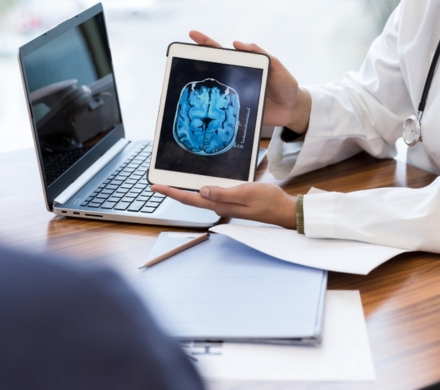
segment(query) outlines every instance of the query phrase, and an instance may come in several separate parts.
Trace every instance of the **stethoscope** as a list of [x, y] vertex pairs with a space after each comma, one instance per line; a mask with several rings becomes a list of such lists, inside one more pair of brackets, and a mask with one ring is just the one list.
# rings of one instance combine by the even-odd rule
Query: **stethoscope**
[[421, 123], [424, 109], [431, 84], [433, 78], [440, 54], [440, 41], [439, 41], [431, 63], [430, 67], [423, 91], [421, 100], [418, 107], [418, 112], [417, 116], [413, 115], [409, 116], [405, 121], [403, 125], [402, 135], [405, 143], [409, 146], [414, 146], [420, 141], [422, 141], [421, 127]]

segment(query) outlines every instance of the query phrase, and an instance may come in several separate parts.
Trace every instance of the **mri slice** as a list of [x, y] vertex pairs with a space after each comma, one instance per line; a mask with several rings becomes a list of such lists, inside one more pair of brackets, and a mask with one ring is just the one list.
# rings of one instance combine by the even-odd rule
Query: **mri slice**
[[173, 134], [176, 141], [183, 149], [195, 154], [207, 156], [220, 154], [226, 152], [235, 145], [239, 121], [239, 114], [240, 108], [239, 97], [236, 91], [230, 87], [221, 83], [214, 79], [207, 79], [189, 83], [182, 89], [174, 121]]

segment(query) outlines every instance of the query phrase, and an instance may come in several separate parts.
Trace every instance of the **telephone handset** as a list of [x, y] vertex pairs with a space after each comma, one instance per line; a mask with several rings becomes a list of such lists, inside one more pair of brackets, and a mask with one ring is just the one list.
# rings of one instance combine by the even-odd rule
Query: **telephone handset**
[[109, 75], [89, 85], [78, 85], [78, 81], [74, 79], [66, 80], [51, 84], [34, 91], [30, 96], [40, 143], [47, 152], [61, 152], [81, 148], [84, 144], [100, 134], [113, 128], [119, 119], [115, 101], [113, 78]]

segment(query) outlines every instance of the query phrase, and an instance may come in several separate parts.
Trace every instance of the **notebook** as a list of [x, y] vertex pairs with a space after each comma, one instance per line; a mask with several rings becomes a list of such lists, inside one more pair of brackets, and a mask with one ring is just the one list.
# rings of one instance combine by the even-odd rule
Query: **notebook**
[[151, 191], [145, 175], [148, 166], [151, 149], [149, 141], [131, 141], [126, 138], [120, 107], [102, 4], [97, 4], [57, 26], [19, 48], [19, 61], [47, 210], [61, 216], [171, 226], [204, 228], [214, 224], [220, 219], [214, 212], [185, 205]]
[[[285, 344], [316, 345], [322, 341], [323, 318], [327, 280], [327, 271], [286, 262], [263, 253], [221, 234], [212, 233], [209, 239], [150, 267], [142, 268], [135, 283], [140, 295], [155, 315], [162, 327], [171, 335], [180, 340], [211, 340], [258, 342]], [[161, 232], [149, 257], [153, 258], [193, 238], [194, 233], [172, 232]], [[140, 259], [140, 265], [149, 259]]]

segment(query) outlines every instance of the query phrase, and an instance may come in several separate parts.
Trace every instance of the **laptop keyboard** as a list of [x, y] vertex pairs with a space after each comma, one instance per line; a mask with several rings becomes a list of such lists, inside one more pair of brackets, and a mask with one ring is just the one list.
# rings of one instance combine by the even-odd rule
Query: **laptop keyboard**
[[92, 147], [92, 146], [88, 147], [84, 147], [77, 149], [56, 153], [49, 153], [46, 149], [43, 154], [43, 158], [44, 170], [46, 177], [47, 185], [51, 184], [58, 178], [69, 168], [77, 161], [87, 153]]
[[165, 198], [165, 196], [151, 191], [150, 185], [146, 179], [146, 172], [150, 163], [152, 147], [151, 143], [146, 143], [142, 145], [122, 164], [105, 180], [90, 195], [80, 206], [96, 209], [102, 209], [123, 211], [149, 213], [153, 213]]

